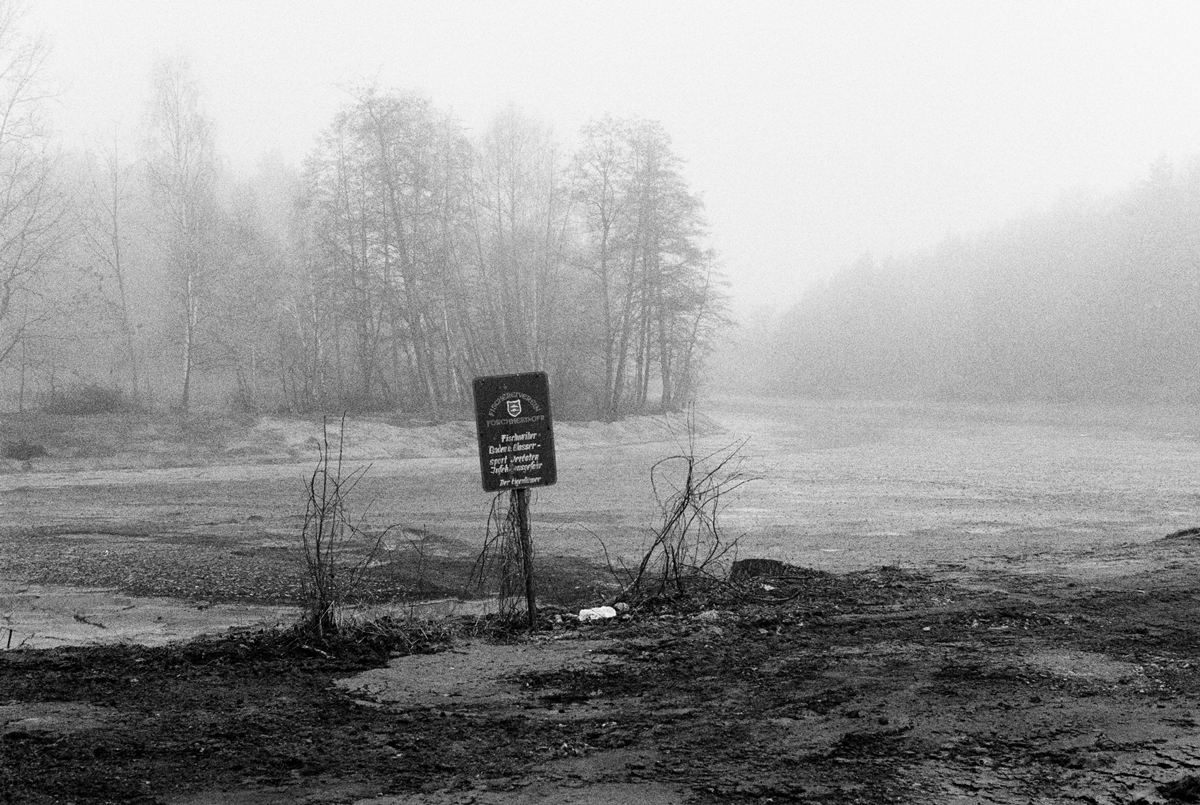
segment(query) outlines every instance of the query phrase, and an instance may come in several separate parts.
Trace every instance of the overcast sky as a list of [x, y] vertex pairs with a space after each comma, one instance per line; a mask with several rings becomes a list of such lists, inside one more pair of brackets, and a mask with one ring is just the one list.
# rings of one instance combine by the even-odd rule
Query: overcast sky
[[836, 271], [867, 251], [880, 258], [933, 246], [952, 234], [966, 237], [1024, 213], [1047, 208], [1068, 193], [1118, 191], [1142, 179], [1159, 155], [1181, 165], [1200, 155], [1200, 2], [1152, 2], [766, 2], [499, 0], [480, 2], [373, 0], [30, 0], [29, 19], [55, 49], [48, 67], [62, 86], [59, 117], [68, 143], [134, 129], [141, 119], [155, 55], [188, 55], [217, 127], [219, 144], [235, 170], [249, 170], [268, 151], [297, 164], [347, 96], [338, 88], [364, 79], [424, 93], [476, 130], [509, 101], [550, 124], [569, 146], [582, 122], [606, 112], [660, 120], [672, 136], [692, 187], [703, 194], [713, 235], [741, 310], [762, 302], [782, 307], [796, 299], [805, 283]]

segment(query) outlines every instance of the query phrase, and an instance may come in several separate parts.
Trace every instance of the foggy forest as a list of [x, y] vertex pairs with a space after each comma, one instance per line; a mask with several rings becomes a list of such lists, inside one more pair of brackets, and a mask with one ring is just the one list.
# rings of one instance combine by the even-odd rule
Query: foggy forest
[[1200, 332], [1195, 325], [1200, 307], [1200, 164], [1176, 176], [1171, 165], [1163, 159], [1148, 167], [1148, 178], [1112, 197], [1081, 196], [1064, 200], [1053, 211], [1028, 215], [975, 238], [952, 238], [926, 252], [876, 262], [869, 254], [813, 289], [771, 329], [760, 327], [755, 331], [760, 347], [779, 357], [775, 373], [759, 366], [759, 388], [776, 393], [823, 396], [992, 401], [1195, 402], [1200, 374]]
[[0, 406], [75, 414], [120, 408], [291, 412], [397, 410], [439, 419], [464, 413], [473, 376], [533, 369], [549, 372], [561, 417], [614, 419], [630, 413], [678, 410], [704, 387], [782, 395], [957, 400], [1189, 400], [1195, 397], [1200, 295], [1200, 166], [1178, 171], [1165, 158], [1147, 168], [1147, 178], [1115, 196], [1081, 193], [981, 234], [953, 237], [923, 252], [862, 258], [829, 278], [808, 284], [793, 308], [734, 321], [715, 237], [708, 231], [700, 189], [690, 187], [668, 131], [653, 120], [599, 114], [567, 139], [513, 105], [501, 109], [483, 131], [473, 132], [424, 94], [367, 83], [345, 89], [346, 103], [317, 136], [299, 166], [266, 156], [249, 175], [232, 172], [215, 144], [202, 81], [183, 58], [160, 58], [147, 82], [137, 146], [109, 142], [85, 151], [64, 149], [45, 118], [54, 93], [44, 67], [47, 43], [26, 34], [17, 6], [6, 5], [0, 24], [0, 172]]
[[142, 138], [135, 154], [105, 146], [86, 153], [65, 153], [42, 118], [50, 99], [41, 70], [45, 44], [25, 37], [10, 5], [0, 27], [2, 125], [0, 129], [0, 368], [5, 406], [82, 414], [126, 406], [185, 411], [198, 405], [243, 411], [400, 410], [436, 417], [465, 412], [473, 376], [544, 369], [553, 380], [558, 415], [612, 419], [629, 412], [674, 409], [692, 397], [715, 333], [726, 320], [724, 295], [699, 196], [685, 183], [668, 133], [654, 121], [600, 116], [585, 126], [570, 153], [536, 120], [511, 107], [499, 111], [488, 129], [472, 137], [432, 100], [405, 90], [368, 85], [347, 89], [347, 103], [318, 136], [302, 167], [265, 159], [253, 176], [231, 175], [216, 150], [199, 80], [183, 59], [160, 59], [149, 79]]

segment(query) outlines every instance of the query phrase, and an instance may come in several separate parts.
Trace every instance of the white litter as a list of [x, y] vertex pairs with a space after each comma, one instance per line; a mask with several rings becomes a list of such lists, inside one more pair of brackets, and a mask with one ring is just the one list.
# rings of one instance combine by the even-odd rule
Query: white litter
[[591, 608], [581, 610], [579, 614], [579, 621], [584, 622], [596, 620], [605, 620], [617, 617], [617, 611], [613, 607], [607, 606]]

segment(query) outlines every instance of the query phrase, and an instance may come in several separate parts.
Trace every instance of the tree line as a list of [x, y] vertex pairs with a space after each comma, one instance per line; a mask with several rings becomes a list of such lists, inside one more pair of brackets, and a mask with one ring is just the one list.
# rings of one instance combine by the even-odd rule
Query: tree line
[[698, 194], [688, 187], [668, 133], [655, 121], [607, 116], [591, 120], [568, 152], [544, 125], [510, 106], [477, 135], [421, 94], [369, 85], [353, 88], [300, 167], [266, 159], [250, 177], [230, 176], [216, 147], [200, 86], [185, 61], [163, 60], [154, 68], [140, 145], [127, 154], [114, 143], [85, 153], [64, 153], [44, 123], [43, 44], [24, 37], [10, 6], [0, 6], [0, 363], [4, 403], [21, 407], [73, 384], [114, 389], [132, 403], [183, 408], [218, 402], [247, 410], [403, 410], [437, 418], [468, 411], [473, 376], [540, 370], [550, 374], [557, 411], [565, 416], [615, 418], [631, 412], [676, 408], [694, 396], [715, 333], [726, 324], [724, 292]]
[[779, 363], [762, 388], [780, 394], [981, 400], [1114, 401], [1154, 400], [1193, 401], [1200, 399], [1200, 207], [1200, 165], [1179, 171], [1162, 159], [1152, 166], [1147, 179], [1112, 197], [1073, 198], [1047, 213], [1031, 214], [973, 239], [951, 238], [928, 252], [878, 262], [867, 255], [827, 281], [809, 289], [765, 339]]

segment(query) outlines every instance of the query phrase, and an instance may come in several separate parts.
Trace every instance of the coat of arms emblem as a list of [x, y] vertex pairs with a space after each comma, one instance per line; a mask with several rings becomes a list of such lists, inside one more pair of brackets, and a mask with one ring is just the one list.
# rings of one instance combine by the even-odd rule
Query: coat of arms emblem
[[506, 401], [506, 409], [510, 417], [516, 417], [520, 415], [522, 411], [522, 403], [520, 399], [511, 399]]

